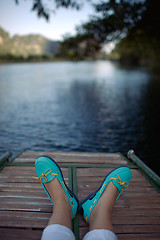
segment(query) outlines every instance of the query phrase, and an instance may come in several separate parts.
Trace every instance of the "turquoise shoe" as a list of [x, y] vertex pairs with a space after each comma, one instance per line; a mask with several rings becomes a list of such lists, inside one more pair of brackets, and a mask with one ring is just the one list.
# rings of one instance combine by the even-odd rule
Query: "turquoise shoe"
[[129, 168], [127, 167], [119, 167], [109, 173], [105, 178], [101, 185], [95, 192], [91, 194], [86, 198], [84, 200], [80, 202], [79, 209], [80, 213], [83, 215], [84, 219], [88, 224], [89, 220], [89, 217], [90, 215], [97, 203], [105, 189], [107, 185], [110, 181], [112, 181], [114, 185], [115, 185], [119, 192], [119, 194], [116, 200], [117, 201], [120, 196], [128, 185], [131, 179], [131, 172]]
[[69, 189], [64, 180], [63, 175], [60, 168], [56, 162], [52, 159], [50, 157], [44, 156], [42, 156], [38, 158], [35, 163], [36, 172], [38, 177], [34, 177], [34, 178], [39, 180], [41, 183], [51, 202], [53, 203], [48, 191], [47, 190], [44, 185], [44, 183], [51, 182], [56, 177], [59, 181], [65, 192], [68, 198], [69, 202], [71, 206], [72, 212], [72, 219], [75, 217], [79, 203], [79, 202], [77, 198], [71, 190]]

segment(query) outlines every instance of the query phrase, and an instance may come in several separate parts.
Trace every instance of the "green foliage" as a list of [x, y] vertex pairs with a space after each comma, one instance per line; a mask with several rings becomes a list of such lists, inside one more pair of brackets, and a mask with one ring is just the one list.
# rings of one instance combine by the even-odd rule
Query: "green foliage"
[[5, 54], [4, 55], [0, 55], [0, 62], [30, 62], [45, 61], [53, 60], [53, 58], [52, 58], [47, 55], [30, 55], [27, 57], [25, 57], [21, 55]]
[[75, 37], [67, 37], [61, 44], [61, 46], [59, 52], [57, 56], [74, 60], [82, 59], [80, 60], [87, 59], [92, 59], [96, 57], [98, 51], [99, 52], [101, 48], [101, 45], [94, 39], [89, 37], [89, 35], [78, 35]]
[[142, 1], [116, 0], [108, 0], [110, 1], [99, 3], [101, 4], [95, 4], [95, 8], [99, 15], [95, 17], [94, 15], [91, 20], [85, 24], [81, 25], [80, 31], [88, 34], [98, 41], [101, 42], [107, 41], [111, 41], [116, 39], [120, 39], [126, 35], [129, 29], [136, 25], [139, 21], [145, 9], [143, 4]]
[[[36, 12], [38, 17], [42, 17], [46, 19], [48, 22], [50, 15], [50, 14], [53, 10], [55, 13], [55, 10], [61, 7], [64, 8], [71, 8], [79, 10], [81, 8], [82, 4], [82, 0], [54, 0], [53, 3], [53, 9], [49, 9], [51, 8], [47, 7], [47, 3], [50, 4], [50, 1], [45, 0], [45, 2], [42, 0], [33, 0], [32, 7], [32, 11], [34, 11]], [[20, 1], [19, 0], [15, 0], [16, 4], [19, 4]]]
[[[109, 0], [107, 1], [103, 0], [94, 5], [97, 15], [91, 17], [89, 22], [77, 27], [77, 35], [74, 37], [67, 37], [62, 43], [60, 51], [57, 55], [59, 57], [74, 59], [78, 59], [95, 58], [100, 52], [102, 44], [114, 40], [120, 40], [115, 49], [110, 56], [113, 59], [120, 59], [121, 61], [126, 63], [143, 64], [151, 66], [159, 66], [160, 62], [160, 29], [158, 25], [160, 21], [159, 6], [159, 1], [155, 0]], [[55, 10], [60, 7], [80, 9], [83, 1], [77, 0], [53, 0]], [[48, 19], [50, 12], [44, 4], [42, 0], [34, 0], [32, 9], [37, 12], [38, 15]]]
[[3, 29], [0, 27], [0, 34], [1, 38], [5, 40], [5, 41], [9, 40], [9, 33], [8, 33]]
[[16, 35], [12, 38], [10, 38], [8, 33], [1, 28], [0, 29], [0, 55], [2, 56], [6, 55], [18, 57], [21, 56], [24, 58], [28, 58], [29, 55], [39, 56], [43, 56], [43, 55], [52, 57], [56, 52], [59, 47], [59, 42], [55, 41], [51, 41], [39, 35], [30, 35], [22, 36]]
[[147, 66], [151, 68], [151, 69], [160, 70], [160, 29], [157, 25], [158, 22], [160, 22], [160, 16], [158, 8], [158, 2], [156, 1], [147, 0], [145, 1], [144, 2], [144, 6], [145, 10], [143, 12], [139, 21], [132, 28], [128, 29], [128, 32], [126, 37], [124, 38], [117, 44], [115, 49], [111, 55], [112, 58], [114, 54], [115, 55], [119, 56], [120, 61], [124, 63], [131, 64], [139, 64]]
[[[77, 28], [78, 30], [76, 40], [79, 35], [80, 44], [82, 35], [90, 45], [92, 38], [96, 44], [91, 46], [96, 51], [92, 51], [92, 54], [95, 55], [97, 49], [99, 52], [99, 46], [103, 43], [108, 42], [114, 40], [120, 40], [115, 49], [109, 57], [112, 59], [120, 60], [122, 62], [126, 64], [142, 64], [157, 69], [157, 66], [160, 66], [160, 29], [157, 25], [160, 21], [159, 6], [159, 2], [154, 0], [146, 0], [142, 1], [130, 0], [110, 0], [107, 2], [101, 2], [100, 4], [96, 4], [95, 9], [100, 14], [96, 17], [93, 16], [90, 21]], [[73, 45], [70, 42], [70, 46], [68, 44], [68, 48]], [[71, 40], [74, 42], [75, 38]], [[65, 40], [64, 43], [68, 43]]]
[[157, 69], [158, 65], [160, 66], [160, 43], [159, 39], [152, 36], [148, 36], [144, 30], [139, 30], [133, 29], [135, 30], [130, 33], [129, 33], [127, 37], [123, 38], [116, 46], [112, 53], [110, 54], [110, 58], [116, 60], [116, 56], [122, 63], [127, 64], [135, 64], [148, 66], [152, 68], [153, 69]]

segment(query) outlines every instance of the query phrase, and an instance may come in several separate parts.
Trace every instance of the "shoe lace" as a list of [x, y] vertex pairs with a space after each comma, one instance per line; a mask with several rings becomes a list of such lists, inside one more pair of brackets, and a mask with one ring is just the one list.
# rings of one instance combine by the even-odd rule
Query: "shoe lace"
[[126, 188], [128, 186], [128, 182], [127, 181], [123, 181], [119, 176], [117, 173], [117, 177], [119, 178], [114, 178], [112, 177], [109, 179], [114, 180], [122, 186]]
[[42, 178], [44, 181], [47, 181], [47, 177], [50, 173], [52, 174], [50, 175], [54, 175], [59, 176], [58, 174], [54, 173], [51, 173], [51, 171], [51, 169], [48, 169], [38, 177], [32, 177], [35, 179], [39, 180], [41, 183]]

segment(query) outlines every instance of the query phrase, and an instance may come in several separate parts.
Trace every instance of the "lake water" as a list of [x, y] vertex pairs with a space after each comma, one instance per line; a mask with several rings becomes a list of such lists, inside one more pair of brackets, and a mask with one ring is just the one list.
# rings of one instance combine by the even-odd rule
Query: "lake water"
[[126, 69], [108, 61], [97, 61], [95, 62], [60, 62], [38, 63], [8, 64], [0, 64], [0, 153], [1, 155], [7, 151], [18, 152], [25, 148], [32, 150], [57, 151], [104, 152], [115, 152], [119, 151], [126, 155], [129, 149], [134, 149], [137, 155], [153, 169], [159, 174], [160, 172], [158, 169], [160, 156], [159, 147], [159, 142], [160, 130], [159, 126], [160, 120], [160, 77], [152, 75], [142, 68]]

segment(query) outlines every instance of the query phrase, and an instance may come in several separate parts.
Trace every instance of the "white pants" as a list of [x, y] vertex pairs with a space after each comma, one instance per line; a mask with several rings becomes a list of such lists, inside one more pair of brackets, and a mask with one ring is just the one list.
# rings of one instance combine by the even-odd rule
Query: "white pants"
[[[76, 240], [74, 235], [72, 231], [68, 228], [64, 226], [58, 224], [54, 224], [46, 227], [43, 232], [41, 240]], [[83, 240], [117, 240], [117, 238], [115, 234], [111, 231], [103, 229], [96, 229], [98, 230], [93, 230], [89, 232], [84, 236]]]

